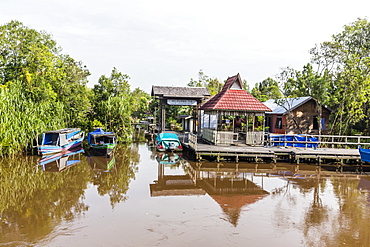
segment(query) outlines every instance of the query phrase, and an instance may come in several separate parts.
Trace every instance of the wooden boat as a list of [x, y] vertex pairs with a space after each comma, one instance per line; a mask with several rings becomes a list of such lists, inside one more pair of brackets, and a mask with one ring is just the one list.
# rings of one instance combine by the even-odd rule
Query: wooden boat
[[364, 162], [370, 162], [370, 149], [365, 149], [360, 146], [358, 147], [359, 149], [359, 151], [361, 159]]
[[73, 156], [84, 152], [84, 149], [80, 146], [73, 149], [51, 155], [45, 156], [39, 161], [39, 165], [42, 166], [42, 170], [44, 171], [51, 172], [59, 172], [68, 168], [80, 162], [80, 160], [78, 159], [72, 159]]
[[89, 153], [92, 155], [99, 155], [110, 156], [114, 149], [116, 145], [116, 138], [115, 133], [111, 132], [105, 132], [103, 129], [99, 128], [94, 131], [88, 133], [88, 137], [87, 137]]
[[175, 133], [170, 133], [164, 132], [157, 135], [155, 142], [156, 146], [156, 147], [158, 151], [169, 151], [173, 152], [174, 151], [181, 151], [184, 149], [183, 148], [180, 141], [178, 137]]
[[81, 145], [84, 138], [84, 132], [82, 132], [80, 128], [66, 128], [62, 129], [44, 132], [42, 135], [42, 140], [40, 145], [38, 145], [38, 150], [39, 154], [44, 155], [60, 152], [66, 151], [77, 147]]

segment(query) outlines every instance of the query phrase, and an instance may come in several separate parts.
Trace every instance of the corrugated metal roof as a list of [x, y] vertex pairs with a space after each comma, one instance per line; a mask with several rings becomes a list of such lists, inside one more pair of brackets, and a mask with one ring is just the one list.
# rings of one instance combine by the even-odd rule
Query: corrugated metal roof
[[312, 99], [311, 95], [306, 97], [299, 97], [291, 98], [281, 99], [281, 103], [276, 103], [277, 100], [273, 99], [268, 100], [265, 102], [263, 102], [264, 105], [272, 110], [273, 111], [268, 113], [271, 114], [285, 114], [289, 111], [291, 111], [297, 108]]
[[151, 95], [154, 96], [161, 96], [159, 97], [168, 96], [174, 96], [193, 97], [202, 98], [205, 96], [210, 96], [210, 94], [207, 88], [203, 87], [182, 87], [162, 86], [152, 86], [152, 91]]
[[239, 74], [235, 75], [237, 76], [229, 77], [227, 80], [222, 90], [203, 105], [200, 109], [203, 110], [224, 110], [241, 111], [260, 112], [264, 112], [271, 111], [269, 108], [246, 91], [243, 89], [233, 89], [236, 88], [240, 88], [242, 84], [241, 83], [241, 79]]

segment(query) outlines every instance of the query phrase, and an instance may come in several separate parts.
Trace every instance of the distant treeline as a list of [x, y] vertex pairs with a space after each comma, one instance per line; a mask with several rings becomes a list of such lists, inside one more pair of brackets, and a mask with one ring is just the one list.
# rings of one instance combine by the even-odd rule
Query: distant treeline
[[79, 127], [88, 132], [95, 127], [103, 127], [110, 131], [116, 132], [120, 141], [129, 141], [131, 136], [131, 120], [146, 112], [147, 104], [150, 98], [148, 94], [138, 88], [132, 91], [128, 81], [130, 76], [123, 74], [113, 67], [110, 76], [102, 76], [92, 90], [86, 86], [89, 73], [88, 69], [80, 62], [63, 53], [49, 34], [32, 29], [17, 21], [12, 21], [0, 27], [0, 93], [1, 97], [0, 106], [0, 155], [13, 154], [30, 150], [35, 145], [35, 138], [43, 132], [49, 130], [70, 127]]

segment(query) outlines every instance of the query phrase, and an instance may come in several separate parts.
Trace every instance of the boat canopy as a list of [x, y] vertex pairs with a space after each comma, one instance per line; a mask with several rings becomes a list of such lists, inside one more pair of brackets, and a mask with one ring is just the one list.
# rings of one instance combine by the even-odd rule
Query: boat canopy
[[87, 139], [90, 144], [92, 140], [90, 139], [93, 137], [106, 136], [115, 137], [115, 133], [113, 132], [107, 132], [100, 128], [99, 128], [92, 132], [89, 132], [88, 137]]
[[160, 133], [156, 138], [157, 141], [168, 140], [175, 140], [179, 141], [179, 140], [178, 136], [174, 133]]

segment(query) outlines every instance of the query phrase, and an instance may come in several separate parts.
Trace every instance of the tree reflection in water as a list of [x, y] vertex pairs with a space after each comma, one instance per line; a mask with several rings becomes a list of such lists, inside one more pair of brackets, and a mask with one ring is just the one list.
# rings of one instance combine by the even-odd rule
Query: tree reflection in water
[[127, 199], [126, 194], [129, 188], [130, 179], [134, 179], [137, 165], [140, 158], [137, 148], [125, 145], [117, 145], [111, 158], [93, 156], [88, 158], [89, 165], [92, 168], [91, 179], [92, 184], [97, 187], [98, 194], [102, 196], [108, 195], [113, 209], [115, 204], [128, 200]]
[[100, 196], [109, 195], [112, 207], [117, 203], [124, 201], [129, 185], [130, 180], [134, 177], [134, 172], [137, 162], [139, 154], [128, 146], [118, 145], [114, 157], [114, 168], [110, 173], [98, 171], [94, 171], [91, 167], [87, 165], [87, 157], [81, 155], [81, 162], [71, 167], [60, 172], [43, 172], [40, 168], [38, 164], [39, 157], [33, 156], [23, 156], [4, 158], [0, 159], [0, 245], [5, 244], [8, 246], [31, 245], [41, 240], [47, 236], [63, 221], [69, 222], [80, 216], [90, 208], [84, 203], [84, 194], [90, 182], [98, 187], [96, 188]]

